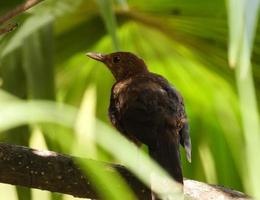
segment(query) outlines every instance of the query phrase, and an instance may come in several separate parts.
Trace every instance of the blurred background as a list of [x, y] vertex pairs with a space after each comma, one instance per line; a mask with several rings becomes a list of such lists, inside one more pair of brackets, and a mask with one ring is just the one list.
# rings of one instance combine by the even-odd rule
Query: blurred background
[[[113, 0], [45, 0], [36, 6], [8, 22], [20, 24], [16, 30], [0, 36], [0, 87], [2, 95], [0, 103], [2, 110], [10, 100], [8, 95], [26, 100], [45, 100], [67, 104], [80, 110], [87, 104], [88, 117], [86, 122], [87, 130], [91, 130], [91, 124], [95, 118], [110, 125], [107, 113], [111, 86], [114, 82], [112, 75], [103, 65], [87, 58], [84, 53], [91, 51], [107, 53], [119, 50], [133, 52], [145, 60], [150, 70], [167, 78], [183, 95], [190, 124], [190, 131], [192, 142], [192, 164], [188, 163], [182, 155], [182, 161], [185, 177], [209, 183], [223, 185], [259, 197], [260, 179], [259, 172], [259, 120], [258, 107], [260, 87], [260, 39], [257, 27], [259, 1], [217, 0], [213, 1], [203, 0]], [[62, 143], [69, 143], [65, 136], [76, 138], [80, 136], [63, 127], [51, 125], [44, 129], [36, 125], [25, 125], [17, 127], [15, 123], [9, 130], [2, 131], [0, 135], [1, 142], [15, 143], [40, 149], [49, 149], [71, 154], [70, 150], [64, 149]], [[0, 198], [17, 199], [75, 199], [69, 196], [55, 195], [36, 190], [31, 193], [27, 189], [19, 188], [17, 194], [12, 186], [0, 184]], [[25, 1], [21, 0], [4, 1], [0, 0], [0, 16]], [[53, 140], [47, 132], [55, 133], [61, 141]], [[106, 155], [101, 160], [112, 161], [114, 156]], [[19, 111], [14, 112], [19, 115]]]

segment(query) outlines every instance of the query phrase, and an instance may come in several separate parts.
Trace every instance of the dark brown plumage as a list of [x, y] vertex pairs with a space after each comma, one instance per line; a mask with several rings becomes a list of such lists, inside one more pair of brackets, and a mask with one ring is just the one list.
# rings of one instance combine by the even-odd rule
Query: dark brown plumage
[[137, 144], [143, 143], [148, 146], [150, 155], [178, 182], [183, 183], [183, 179], [181, 165], [179, 149], [179, 144], [185, 147], [187, 159], [191, 161], [191, 145], [188, 124], [182, 97], [162, 76], [149, 72], [143, 60], [131, 53], [127, 52], [118, 52], [105, 55], [97, 53], [87, 53], [89, 57], [102, 62], [107, 66], [114, 76], [117, 82], [112, 86], [109, 110], [109, 114], [112, 124], [125, 136]]

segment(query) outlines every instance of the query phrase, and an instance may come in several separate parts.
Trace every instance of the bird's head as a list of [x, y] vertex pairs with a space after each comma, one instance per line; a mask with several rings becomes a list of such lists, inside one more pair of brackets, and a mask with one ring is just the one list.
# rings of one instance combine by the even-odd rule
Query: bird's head
[[102, 62], [107, 66], [114, 76], [117, 81], [125, 79], [135, 75], [148, 72], [148, 70], [143, 60], [135, 55], [129, 52], [116, 52], [114, 53], [109, 54], [93, 53], [87, 53], [87, 56], [98, 61]]

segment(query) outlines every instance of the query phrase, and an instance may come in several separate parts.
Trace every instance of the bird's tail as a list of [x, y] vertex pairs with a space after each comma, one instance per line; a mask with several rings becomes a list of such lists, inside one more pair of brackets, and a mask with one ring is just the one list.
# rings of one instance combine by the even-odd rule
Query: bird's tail
[[169, 173], [170, 176], [176, 181], [182, 184], [183, 184], [183, 178], [181, 164], [179, 150], [179, 140], [175, 138], [174, 139], [172, 134], [163, 135], [165, 134], [161, 134], [157, 136], [157, 141], [155, 145], [151, 147], [149, 147], [149, 153], [152, 158], [156, 161], [157, 161], [160, 166]]

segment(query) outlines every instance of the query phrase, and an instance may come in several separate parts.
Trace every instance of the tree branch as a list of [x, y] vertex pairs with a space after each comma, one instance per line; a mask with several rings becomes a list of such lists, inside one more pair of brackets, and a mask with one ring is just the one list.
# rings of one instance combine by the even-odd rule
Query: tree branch
[[[22, 4], [17, 6], [17, 7], [10, 11], [5, 14], [6, 15], [0, 16], [0, 25], [11, 19], [16, 16], [27, 10], [37, 4], [43, 1], [44, 0], [29, 0], [25, 1], [26, 2]], [[17, 24], [12, 24], [0, 29], [0, 35], [11, 31], [15, 29], [17, 26]]]
[[26, 2], [20, 5], [19, 5], [15, 8], [4, 15], [0, 17], [0, 24], [2, 24], [7, 21], [23, 12], [27, 10], [35, 5], [39, 3], [44, 0], [27, 0]]
[[[0, 182], [5, 183], [39, 189], [68, 194], [78, 197], [91, 198], [97, 199], [98, 197], [90, 180], [85, 176], [77, 165], [72, 157], [49, 151], [41, 151], [15, 145], [0, 143]], [[220, 198], [220, 196], [227, 200], [235, 199], [244, 200], [249, 199], [249, 197], [242, 193], [222, 187], [207, 184], [191, 180], [184, 180], [184, 189], [185, 195], [191, 199], [198, 199], [203, 200]], [[145, 186], [130, 172], [122, 166], [113, 164], [109, 164], [87, 159], [83, 160], [92, 164], [101, 165], [107, 173], [114, 173], [115, 170], [119, 172], [136, 194], [139, 199], [149, 199], [150, 193], [149, 189]]]
[[17, 28], [18, 24], [10, 24], [4, 27], [5, 28], [0, 28], [0, 35], [6, 33], [10, 32]]

